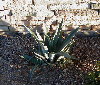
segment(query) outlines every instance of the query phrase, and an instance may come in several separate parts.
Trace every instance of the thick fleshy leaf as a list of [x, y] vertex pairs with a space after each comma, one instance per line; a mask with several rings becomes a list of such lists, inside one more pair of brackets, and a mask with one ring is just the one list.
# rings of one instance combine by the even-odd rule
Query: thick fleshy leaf
[[58, 50], [61, 46], [64, 40], [62, 37], [62, 31], [61, 34], [59, 36], [58, 41], [56, 45], [55, 52], [59, 52], [59, 50]]
[[70, 42], [72, 38], [78, 30], [80, 28], [77, 28], [70, 33], [65, 40], [64, 38], [63, 40], [62, 35], [62, 27], [63, 19], [59, 25], [59, 27], [56, 31], [56, 32], [53, 37], [48, 36], [48, 34], [45, 34], [44, 37], [44, 39], [45, 37], [44, 42], [39, 41], [42, 40], [43, 41], [39, 33], [36, 31], [36, 34], [30, 30], [30, 29], [26, 27], [26, 29], [30, 32], [31, 36], [32, 34], [33, 36], [38, 43], [39, 45], [38, 50], [35, 52], [34, 53], [36, 57], [28, 56], [24, 56], [22, 57], [29, 61], [35, 64], [39, 65], [43, 63], [48, 63], [48, 60], [50, 60], [49, 57], [50, 52], [51, 53], [55, 54], [54, 59], [54, 61], [55, 63], [60, 56], [64, 56], [65, 58], [74, 59], [76, 58], [72, 56], [71, 56], [67, 53], [66, 52], [70, 47], [71, 43], [70, 45]]
[[56, 52], [56, 56], [58, 53], [58, 55], [63, 56], [66, 58], [73, 59], [78, 59], [73, 56], [70, 56], [68, 53], [64, 52], [58, 52], [57, 54]]
[[53, 50], [53, 40], [51, 40], [49, 42], [48, 51], [50, 54]]
[[36, 37], [35, 33], [30, 30], [30, 28], [29, 28], [24, 25], [24, 26], [30, 33], [37, 41], [39, 41], [37, 35]]
[[27, 60], [27, 61], [37, 65], [40, 65], [44, 63], [44, 61], [39, 59], [38, 58], [26, 55], [22, 56], [23, 58]]
[[38, 58], [43, 60], [41, 61], [44, 61], [47, 65], [48, 63], [48, 59], [43, 56], [42, 56], [39, 54], [34, 52], [34, 53], [37, 57]]
[[39, 33], [38, 35], [37, 33], [38, 37], [35, 35], [36, 34], [29, 29], [31, 28], [29, 28], [24, 25], [28, 31], [29, 31], [32, 36], [33, 34], [33, 36], [37, 41], [39, 45], [39, 51], [42, 56], [46, 57], [48, 56], [45, 56], [45, 49], [42, 42], [40, 42], [38, 38], [39, 38]]
[[71, 41], [68, 45], [67, 44], [63, 50], [63, 52], [69, 52], [70, 48], [73, 46], [74, 42], [72, 39]]
[[59, 51], [62, 51], [66, 46], [67, 45], [68, 45], [71, 40], [74, 36], [78, 30], [80, 28], [77, 28], [72, 31], [70, 33], [66, 39], [65, 39], [60, 48]]
[[36, 34], [39, 41], [43, 41], [42, 37], [41, 36], [36, 29]]
[[48, 35], [45, 35], [45, 37], [44, 46], [45, 44], [48, 48], [49, 50], [49, 46], [50, 38]]
[[59, 29], [58, 27], [53, 38], [53, 51], [56, 52], [58, 47], [57, 46], [58, 41], [59, 39], [62, 35], [62, 30], [63, 18], [60, 24], [59, 25]]
[[43, 57], [44, 55], [47, 60], [48, 57], [48, 50], [47, 46], [45, 46], [43, 45], [41, 49], [43, 54]]
[[46, 59], [47, 57], [47, 55], [46, 55], [48, 51], [49, 50], [45, 49], [45, 46], [41, 44], [38, 49], [37, 55], [38, 54], [42, 56]]
[[46, 36], [49, 31], [49, 29], [47, 28], [45, 23], [43, 23], [43, 31]]

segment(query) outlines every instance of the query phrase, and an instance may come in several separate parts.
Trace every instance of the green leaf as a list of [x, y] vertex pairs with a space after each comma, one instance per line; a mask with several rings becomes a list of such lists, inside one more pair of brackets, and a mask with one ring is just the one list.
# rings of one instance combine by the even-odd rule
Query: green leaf
[[32, 63], [36, 65], [41, 65], [45, 62], [42, 60], [38, 59], [38, 58], [26, 55], [24, 55], [23, 58], [27, 60], [27, 61]]
[[47, 35], [45, 35], [45, 38], [44, 45], [48, 46], [50, 44], [48, 44], [50, 40], [50, 37]]
[[41, 48], [42, 54], [43, 52], [43, 57], [44, 55], [47, 60], [48, 58], [48, 50], [47, 46], [42, 45], [44, 46]]
[[55, 52], [59, 52], [59, 50], [58, 50], [61, 46], [64, 40], [62, 37], [62, 31], [61, 34], [59, 36], [58, 41], [56, 45]]
[[65, 47], [63, 51], [64, 52], [69, 52], [69, 51], [73, 45], [74, 43], [74, 41], [72, 39], [71, 42], [67, 45]]
[[60, 24], [59, 25], [59, 29], [58, 27], [54, 35], [53, 40], [53, 51], [56, 52], [57, 50], [57, 44], [59, 39], [63, 39], [61, 38], [62, 36], [62, 30], [63, 18]]
[[50, 31], [49, 30], [46, 26], [44, 22], [43, 25], [43, 30], [45, 35], [48, 35], [46, 34]]
[[41, 36], [36, 29], [36, 34], [39, 41], [43, 41], [42, 37]]
[[74, 59], [78, 59], [73, 56], [71, 56], [67, 53], [63, 52], [57, 52], [59, 53], [55, 53], [65, 57], [65, 58]]
[[47, 65], [48, 63], [48, 59], [45, 57], [39, 54], [34, 52], [35, 56], [40, 59], [44, 61]]
[[24, 26], [30, 33], [37, 41], [39, 41], [37, 35], [36, 37], [35, 33], [30, 30], [30, 28], [29, 28], [24, 25]]
[[52, 38], [51, 40], [49, 35], [45, 35], [46, 37], [45, 38], [44, 45], [47, 46], [48, 50], [48, 52], [52, 52], [53, 51], [52, 47], [53, 49], [53, 40]]
[[67, 53], [63, 52], [57, 52], [59, 53], [55, 53], [55, 55], [53, 59], [53, 63], [54, 63], [60, 58], [58, 57], [65, 56], [63, 57], [69, 59], [73, 59], [77, 60], [78, 59], [73, 56], [71, 56]]
[[37, 36], [38, 34], [38, 37], [35, 35], [36, 34], [29, 29], [31, 28], [28, 28], [24, 25], [28, 31], [29, 31], [32, 36], [33, 34], [33, 36], [37, 41], [39, 45], [39, 50], [40, 54], [46, 58], [48, 56], [45, 56], [45, 49], [42, 42], [40, 42], [38, 38], [39, 38], [40, 37], [38, 33]]
[[66, 44], [67, 46], [75, 34], [78, 30], [80, 28], [77, 28], [72, 31], [70, 33], [66, 39], [65, 39], [60, 48], [59, 51], [62, 51], [66, 46]]
[[48, 51], [50, 51], [52, 45], [51, 42], [50, 37], [47, 35], [45, 35], [45, 38], [44, 45], [48, 47]]

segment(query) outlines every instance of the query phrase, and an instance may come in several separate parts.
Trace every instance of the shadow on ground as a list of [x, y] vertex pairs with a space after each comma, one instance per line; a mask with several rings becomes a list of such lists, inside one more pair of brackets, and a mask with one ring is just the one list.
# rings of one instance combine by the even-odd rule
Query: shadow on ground
[[75, 37], [75, 41], [76, 41], [71, 51], [71, 55], [73, 55], [80, 59], [78, 63], [77, 60], [74, 65], [69, 65], [65, 68], [53, 67], [51, 68], [47, 66], [42, 66], [41, 69], [37, 70], [34, 74], [31, 81], [30, 82], [29, 72], [31, 68], [27, 62], [23, 59], [20, 58], [20, 56], [25, 54], [32, 55], [33, 55], [32, 51], [33, 46], [37, 44], [36, 43], [35, 41], [29, 34], [25, 35], [15, 32], [17, 33], [5, 33], [4, 35], [0, 35], [0, 85], [85, 85], [86, 81], [85, 83], [84, 74], [85, 74], [89, 71], [91, 71], [94, 69], [96, 61], [100, 61], [100, 36], [90, 37], [89, 36], [83, 37]]

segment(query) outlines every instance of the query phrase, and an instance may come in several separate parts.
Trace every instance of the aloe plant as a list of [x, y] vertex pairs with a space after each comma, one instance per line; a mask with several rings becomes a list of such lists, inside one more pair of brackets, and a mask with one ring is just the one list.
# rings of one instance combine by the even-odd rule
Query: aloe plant
[[71, 59], [75, 59], [75, 57], [69, 55], [68, 51], [70, 47], [71, 46], [73, 41], [72, 39], [75, 34], [78, 30], [80, 28], [77, 28], [72, 31], [71, 32], [64, 40], [62, 37], [62, 32], [63, 34], [62, 30], [63, 18], [61, 22], [59, 25], [59, 26], [56, 31], [54, 35], [52, 36], [54, 37], [50, 37], [48, 34], [48, 30], [44, 32], [44, 39], [42, 39], [42, 38], [38, 32], [36, 30], [36, 34], [33, 32], [32, 32], [30, 28], [28, 28], [24, 25], [29, 32], [34, 38], [38, 44], [39, 46], [37, 50], [37, 51], [34, 52], [35, 57], [24, 55], [26, 56], [22, 56], [22, 57], [35, 64], [42, 64], [47, 63], [45, 64], [53, 63], [58, 62], [56, 61], [60, 58], [59, 57], [63, 56], [65, 58]]

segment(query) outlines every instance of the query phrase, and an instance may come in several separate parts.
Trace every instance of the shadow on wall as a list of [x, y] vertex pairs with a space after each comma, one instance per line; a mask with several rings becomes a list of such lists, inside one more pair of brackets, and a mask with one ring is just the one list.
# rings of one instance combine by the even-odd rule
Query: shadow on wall
[[[1, 18], [0, 21], [0, 32], [11, 32], [18, 31], [23, 32], [27, 32], [27, 31], [23, 25], [20, 26], [19, 24], [18, 28], [16, 25], [12, 26], [11, 24], [7, 22], [2, 20]], [[43, 32], [42, 25], [43, 24], [39, 25], [33, 25], [31, 24], [32, 18], [31, 16], [26, 16], [26, 20], [22, 20], [22, 21], [24, 24], [25, 25], [28, 27], [32, 26], [30, 27], [34, 28], [32, 30], [35, 32], [37, 29], [39, 33]]]
[[17, 29], [15, 28], [12, 26], [10, 26], [12, 25], [2, 20], [0, 20], [0, 32], [11, 31], [15, 31]]
[[32, 16], [26, 16], [26, 20], [23, 20], [24, 25], [25, 25], [30, 28], [31, 25], [32, 29], [31, 30], [35, 32], [36, 32], [36, 30], [40, 33], [44, 32], [43, 31], [42, 26], [44, 24], [37, 25], [33, 25], [30, 23], [34, 20], [32, 20]]
[[[24, 29], [22, 32], [27, 32], [27, 30], [25, 29], [25, 27], [23, 27], [21, 24], [22, 28], [18, 27], [14, 25], [14, 26], [11, 26], [11, 24], [6, 22], [7, 22], [0, 19], [0, 34], [1, 32], [7, 32], [7, 31], [10, 32], [13, 31], [14, 32], [14, 31], [18, 31], [18, 29]], [[21, 21], [24, 23], [27, 27], [30, 27], [31, 25], [33, 31], [36, 32], [36, 29], [39, 33], [43, 33], [43, 29], [42, 28], [43, 28], [43, 24], [40, 24], [40, 25], [34, 25], [30, 23], [32, 22], [32, 16], [26, 16], [26, 20]], [[85, 30], [88, 31], [88, 30], [99, 31], [100, 32], [100, 25], [92, 25], [90, 26], [90, 25], [87, 25], [87, 26], [86, 25], [82, 25], [80, 26], [82, 28], [82, 30]], [[69, 25], [69, 26], [65, 26], [66, 29], [65, 29], [67, 32], [68, 30], [70, 31], [74, 29], [72, 25]], [[52, 24], [51, 24], [54, 30], [54, 25], [56, 27], [56, 25], [58, 25], [59, 24], [58, 21], [54, 21], [54, 22], [52, 22]], [[17, 27], [17, 28], [16, 28]], [[18, 29], [17, 28], [18, 28]]]

